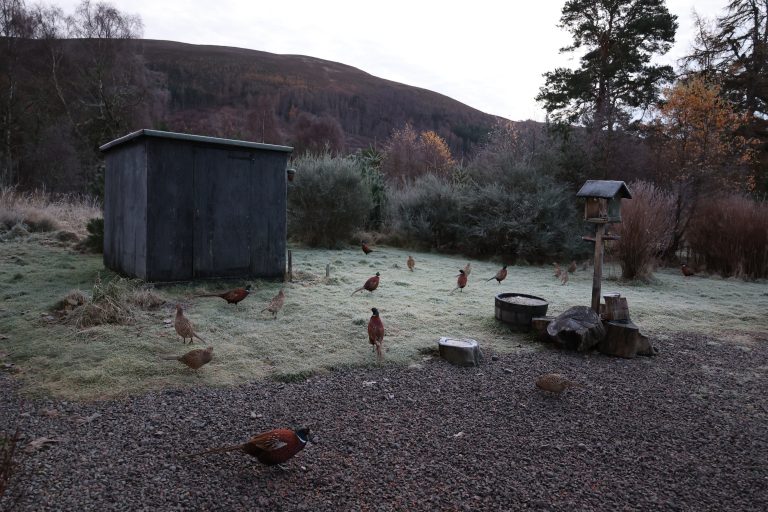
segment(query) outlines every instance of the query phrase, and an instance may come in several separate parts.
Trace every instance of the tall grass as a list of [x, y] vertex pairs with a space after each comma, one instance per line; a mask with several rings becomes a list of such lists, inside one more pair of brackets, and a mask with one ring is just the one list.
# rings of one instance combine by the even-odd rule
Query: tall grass
[[672, 194], [648, 182], [637, 181], [629, 185], [633, 198], [622, 202], [622, 222], [615, 225], [615, 231], [621, 237], [614, 245], [613, 254], [620, 263], [622, 271], [622, 278], [630, 280], [647, 279], [651, 276], [657, 255], [663, 252], [672, 239], [674, 223], [674, 199]]
[[27, 191], [21, 191], [14, 187], [1, 187], [0, 192], [0, 229], [9, 229], [18, 224], [23, 224], [31, 231], [54, 231], [60, 229], [70, 231], [82, 236], [86, 236], [86, 225], [89, 219], [102, 216], [101, 206], [95, 198], [89, 196], [69, 194], [59, 195], [49, 194], [43, 190]]
[[705, 266], [707, 271], [725, 276], [734, 276], [751, 279], [768, 277], [768, 203], [755, 201], [741, 195], [730, 195], [703, 202], [699, 205], [695, 216], [691, 221], [686, 236], [687, 241], [699, 265]]

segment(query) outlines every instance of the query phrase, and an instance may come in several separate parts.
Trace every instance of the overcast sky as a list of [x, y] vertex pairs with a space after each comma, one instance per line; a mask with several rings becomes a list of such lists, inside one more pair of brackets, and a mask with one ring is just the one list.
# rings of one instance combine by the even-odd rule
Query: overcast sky
[[[379, 2], [336, 0], [287, 0], [271, 2], [248, 0], [111, 0], [111, 4], [123, 11], [140, 15], [144, 22], [144, 38], [247, 48], [282, 54], [301, 54], [351, 65], [376, 76], [439, 92], [480, 110], [514, 120], [534, 119], [542, 122], [545, 113], [533, 99], [543, 83], [542, 74], [562, 65], [569, 66], [578, 63], [557, 52], [570, 41], [567, 33], [557, 27], [564, 0], [459, 1], [391, 0]], [[693, 7], [702, 16], [711, 18], [720, 13], [728, 0], [666, 0], [670, 12], [678, 16], [679, 27], [675, 46], [665, 61], [673, 61], [686, 53], [693, 40]], [[80, 0], [47, 0], [71, 13]]]

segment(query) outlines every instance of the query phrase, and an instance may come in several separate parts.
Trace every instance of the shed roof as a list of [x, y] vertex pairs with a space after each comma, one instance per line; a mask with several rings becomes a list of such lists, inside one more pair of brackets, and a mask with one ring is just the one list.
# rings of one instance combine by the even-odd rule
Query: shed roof
[[613, 198], [619, 195], [619, 197], [631, 199], [632, 196], [624, 181], [602, 180], [587, 180], [577, 194], [577, 197], [588, 197]]
[[100, 146], [100, 151], [106, 151], [132, 140], [142, 136], [181, 140], [193, 142], [197, 142], [221, 145], [286, 152], [293, 152], [293, 147], [245, 141], [188, 134], [147, 129], [143, 129], [131, 133]]

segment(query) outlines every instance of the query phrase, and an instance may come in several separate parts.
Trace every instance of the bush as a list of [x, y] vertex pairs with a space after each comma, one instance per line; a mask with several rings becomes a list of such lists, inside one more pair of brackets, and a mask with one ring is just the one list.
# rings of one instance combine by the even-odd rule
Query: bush
[[104, 218], [94, 218], [87, 221], [86, 228], [88, 235], [83, 243], [88, 250], [98, 253], [102, 253], [104, 245]]
[[464, 187], [452, 184], [448, 179], [429, 174], [420, 177], [410, 184], [406, 184], [403, 188], [390, 190], [389, 216], [389, 226], [406, 245], [424, 249], [435, 248], [439, 250], [450, 251], [458, 250], [458, 244], [462, 229], [461, 222], [461, 211], [463, 207], [463, 197]]
[[579, 237], [579, 221], [572, 192], [557, 184], [548, 176], [529, 167], [507, 168], [495, 174], [475, 170], [470, 172], [467, 180], [456, 181], [431, 175], [419, 178], [412, 185], [390, 192], [390, 227], [406, 245], [460, 253], [477, 257], [497, 257], [509, 263], [522, 259], [528, 262], [542, 262], [553, 257], [572, 256], [585, 253], [587, 249]]
[[622, 270], [622, 278], [630, 280], [638, 279], [645, 280], [651, 277], [657, 255], [662, 254], [672, 240], [674, 225], [674, 197], [669, 193], [648, 182], [637, 181], [629, 185], [633, 198], [622, 202], [622, 222], [614, 225], [615, 232], [621, 237], [614, 245], [613, 254], [620, 263]]
[[716, 272], [725, 277], [732, 276], [755, 279], [768, 277], [768, 205], [764, 202], [757, 202], [739, 195], [732, 195], [701, 202], [690, 222], [686, 235], [686, 239], [698, 263], [704, 265], [709, 272]]
[[360, 166], [353, 158], [335, 157], [325, 154], [318, 156], [307, 155], [295, 160], [294, 165], [297, 169], [296, 177], [289, 187], [288, 202], [288, 227], [291, 238], [309, 245], [332, 248], [340, 245], [351, 237], [353, 232], [363, 227], [368, 219], [372, 207], [371, 194], [362, 176]]

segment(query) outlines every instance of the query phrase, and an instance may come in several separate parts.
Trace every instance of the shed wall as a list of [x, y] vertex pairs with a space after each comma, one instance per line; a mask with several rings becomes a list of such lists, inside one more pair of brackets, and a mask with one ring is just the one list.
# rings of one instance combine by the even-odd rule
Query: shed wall
[[193, 175], [195, 152], [189, 143], [171, 139], [147, 138], [144, 142], [147, 148], [148, 183], [147, 270], [147, 279], [153, 281], [187, 280], [193, 278], [193, 258], [194, 182]]
[[117, 270], [127, 275], [146, 279], [147, 191], [146, 153], [144, 144], [132, 143], [120, 147], [109, 153], [106, 158], [104, 213], [104, 264], [109, 268]]

